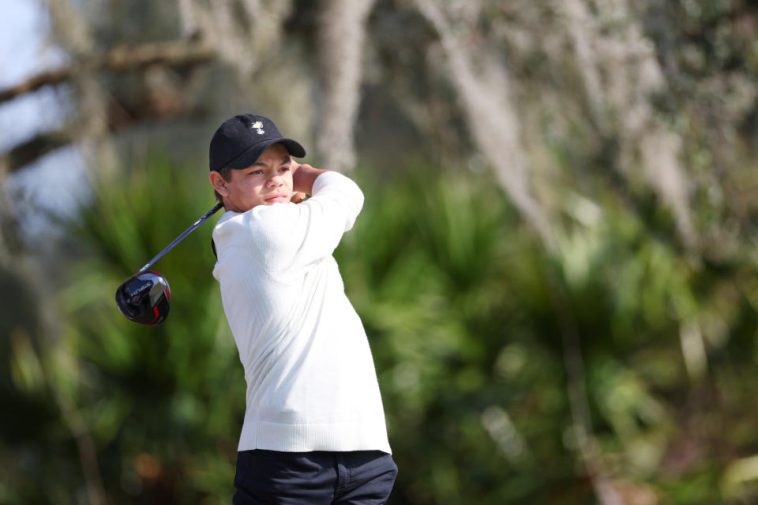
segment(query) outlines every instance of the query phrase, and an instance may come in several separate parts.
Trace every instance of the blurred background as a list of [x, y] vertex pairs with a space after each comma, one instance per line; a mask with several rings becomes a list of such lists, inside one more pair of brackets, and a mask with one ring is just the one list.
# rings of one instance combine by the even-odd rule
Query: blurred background
[[170, 319], [157, 329], [134, 325], [119, 313], [112, 298], [117, 286], [201, 215], [215, 201], [207, 183], [207, 144], [218, 124], [235, 113], [252, 111], [273, 117], [282, 131], [306, 144], [309, 163], [342, 171], [359, 181], [367, 197], [362, 216], [336, 253], [350, 298], [363, 319], [374, 354], [399, 474], [391, 505], [599, 504], [603, 505], [758, 504], [758, 229], [758, 6], [750, 0], [106, 0], [0, 0], [0, 504], [230, 504], [237, 441], [244, 410], [244, 377], [211, 274], [210, 223], [197, 231], [156, 265], [172, 284], [173, 300]]

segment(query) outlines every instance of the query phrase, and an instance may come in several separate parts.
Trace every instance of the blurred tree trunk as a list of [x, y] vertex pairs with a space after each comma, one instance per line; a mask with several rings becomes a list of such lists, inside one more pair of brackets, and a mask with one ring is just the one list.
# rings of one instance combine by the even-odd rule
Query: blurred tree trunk
[[[24, 146], [27, 150], [23, 166], [36, 159], [29, 147], [36, 147], [41, 155], [50, 149], [65, 143], [76, 136], [82, 139], [92, 139], [93, 143], [88, 146], [97, 162], [98, 174], [113, 175], [115, 168], [115, 157], [108, 143], [107, 130], [107, 110], [103, 92], [95, 76], [96, 50], [87, 25], [66, 0], [48, 0], [48, 6], [58, 37], [66, 43], [72, 57], [71, 65], [74, 70], [69, 77], [73, 86], [82, 98], [76, 110], [80, 113], [73, 119], [66, 133], [50, 136], [46, 145], [38, 139], [33, 139]], [[36, 311], [42, 339], [46, 339], [48, 346], [59, 333], [59, 321], [51, 295], [54, 291], [50, 280], [23, 247], [23, 239], [19, 236], [16, 217], [5, 201], [7, 193], [3, 192], [3, 196], [0, 200], [0, 219], [3, 223], [3, 239], [1, 247], [13, 243], [8, 250], [14, 272], [21, 277], [35, 294]], [[92, 505], [105, 505], [107, 501], [100, 474], [95, 445], [90, 432], [90, 427], [83, 423], [76, 410], [57, 389], [58, 385], [47, 379], [47, 386], [59, 409], [63, 420], [77, 448], [88, 502]], [[4, 177], [10, 170], [17, 169], [22, 165], [12, 166], [7, 159], [2, 160]]]
[[97, 78], [98, 49], [86, 21], [68, 0], [47, 0], [53, 28], [56, 36], [68, 51], [74, 68], [72, 84], [78, 98], [76, 111], [76, 115], [67, 129], [71, 132], [75, 132], [79, 139], [84, 141], [83, 147], [99, 168], [95, 173], [99, 176], [112, 177], [116, 169], [116, 156], [109, 141], [108, 130], [108, 105], [107, 95]]
[[352, 171], [356, 161], [354, 141], [354, 133], [361, 96], [361, 87], [365, 55], [366, 35], [366, 20], [376, 0], [323, 0], [324, 8], [319, 21], [319, 35], [318, 58], [323, 91], [323, 106], [317, 118], [317, 147], [324, 166], [341, 171]]

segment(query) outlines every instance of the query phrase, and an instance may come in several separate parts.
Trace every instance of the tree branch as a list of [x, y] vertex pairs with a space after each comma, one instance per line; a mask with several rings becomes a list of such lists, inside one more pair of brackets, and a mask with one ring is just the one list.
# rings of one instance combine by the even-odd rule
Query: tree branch
[[72, 141], [71, 136], [64, 130], [53, 131], [41, 133], [30, 139], [22, 143], [17, 145], [5, 154], [0, 157], [0, 166], [4, 167], [8, 173], [12, 173], [44, 156], [54, 150], [62, 147], [68, 144]]
[[[6, 175], [20, 170], [55, 150], [74, 143], [79, 139], [72, 133], [76, 129], [69, 126], [61, 129], [40, 133], [28, 140], [15, 146], [7, 152], [0, 155], [0, 170], [6, 170]], [[162, 111], [156, 109], [150, 101], [146, 100], [145, 102], [128, 108], [121, 104], [112, 103], [108, 111], [108, 130], [112, 133], [124, 130], [147, 121], [166, 121], [190, 117], [202, 117], [206, 111], [200, 106], [190, 107], [179, 110]]]
[[[214, 50], [199, 40], [182, 40], [178, 41], [144, 44], [137, 46], [118, 46], [100, 56], [94, 58], [94, 69], [117, 73], [140, 70], [153, 65], [160, 65], [172, 67], [191, 66], [206, 62], [214, 58], [216, 54]], [[55, 70], [47, 71], [35, 75], [23, 82], [0, 91], [0, 104], [30, 92], [35, 91], [45, 86], [58, 84], [68, 81], [76, 71], [76, 64]]]
[[66, 68], [56, 70], [43, 72], [36, 75], [21, 83], [2, 90], [0, 90], [0, 104], [27, 93], [35, 91], [46, 85], [54, 85], [65, 81], [71, 76], [71, 70]]
[[[217, 55], [214, 50], [197, 39], [193, 39], [132, 46], [118, 46], [84, 64], [102, 72], [122, 73], [167, 67], [173, 69], [195, 66], [211, 60]], [[122, 130], [142, 121], [174, 119], [181, 116], [201, 115], [202, 111], [196, 106], [183, 100], [180, 91], [164, 87], [154, 89], [135, 104], [126, 105], [115, 99], [108, 108], [107, 127], [112, 132]], [[6, 174], [15, 172], [53, 151], [76, 141], [76, 129], [69, 125], [61, 129], [39, 133], [32, 138], [15, 146], [0, 156], [0, 166]], [[46, 86], [60, 84], [73, 78], [80, 65], [73, 64], [67, 67], [40, 73], [18, 84], [0, 91], [0, 104]]]

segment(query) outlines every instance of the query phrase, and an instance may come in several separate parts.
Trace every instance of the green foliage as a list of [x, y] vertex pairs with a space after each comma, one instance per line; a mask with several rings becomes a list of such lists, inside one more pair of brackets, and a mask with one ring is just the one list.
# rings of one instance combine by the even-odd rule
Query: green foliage
[[193, 503], [207, 495], [219, 500], [231, 494], [229, 486], [219, 487], [232, 474], [239, 424], [244, 412], [244, 380], [223, 315], [217, 289], [211, 274], [213, 258], [210, 246], [210, 224], [192, 234], [156, 265], [168, 279], [173, 294], [169, 323], [154, 328], [135, 325], [124, 318], [114, 304], [115, 288], [210, 207], [214, 198], [198, 172], [195, 184], [185, 168], [174, 166], [161, 156], [152, 156], [144, 169], [135, 169], [118, 181], [96, 188], [95, 199], [82, 209], [79, 220], [71, 225], [83, 257], [70, 266], [70, 281], [60, 298], [68, 320], [56, 352], [73, 356], [75, 362], [60, 375], [75, 374], [66, 385], [56, 381], [50, 385], [75, 406], [97, 446], [103, 482], [116, 502], [129, 498], [151, 500], [151, 496], [170, 496], [183, 503]]
[[[483, 176], [415, 163], [386, 181], [361, 172], [366, 204], [359, 220], [336, 253], [349, 295], [364, 321], [376, 361], [392, 443], [400, 474], [391, 504], [592, 503], [594, 494], [572, 433], [576, 423], [567, 391], [574, 378], [565, 371], [570, 350], [584, 357], [579, 387], [587, 393], [592, 428], [606, 470], [620, 492], [656, 497], [662, 503], [745, 503], [753, 489], [754, 411], [751, 398], [758, 381], [750, 372], [756, 361], [755, 260], [747, 253], [726, 266], [695, 263], [627, 208], [564, 191], [559, 207], [564, 225], [556, 251], [546, 252], [492, 183]], [[14, 335], [8, 352], [13, 387], [18, 419], [27, 419], [45, 404], [49, 421], [22, 450], [5, 443], [1, 478], [0, 499], [8, 503], [70, 503], [87, 488], [86, 440], [91, 441], [103, 488], [111, 503], [225, 503], [231, 495], [236, 445], [244, 408], [244, 380], [211, 273], [210, 223], [194, 233], [156, 265], [173, 287], [172, 311], [166, 324], [153, 329], [125, 321], [112, 302], [116, 287], [213, 204], [203, 176], [154, 155], [117, 182], [96, 188], [96, 196], [72, 226], [80, 253], [70, 262], [68, 287], [59, 294], [64, 319], [60, 339], [41, 349], [22, 331]], [[27, 469], [63, 477], [45, 487], [34, 486]], [[9, 456], [26, 453], [27, 461]]]

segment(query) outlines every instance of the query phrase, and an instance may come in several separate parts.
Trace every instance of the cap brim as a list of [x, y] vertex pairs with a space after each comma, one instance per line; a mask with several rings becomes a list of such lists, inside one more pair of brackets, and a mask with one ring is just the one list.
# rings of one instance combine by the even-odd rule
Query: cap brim
[[287, 150], [289, 154], [295, 157], [301, 158], [306, 155], [305, 149], [297, 142], [288, 138], [281, 138], [277, 139], [272, 139], [261, 142], [251, 147], [235, 158], [220, 168], [245, 168], [255, 163], [266, 148], [277, 143], [281, 143]]

